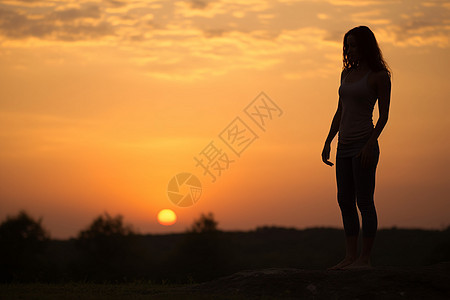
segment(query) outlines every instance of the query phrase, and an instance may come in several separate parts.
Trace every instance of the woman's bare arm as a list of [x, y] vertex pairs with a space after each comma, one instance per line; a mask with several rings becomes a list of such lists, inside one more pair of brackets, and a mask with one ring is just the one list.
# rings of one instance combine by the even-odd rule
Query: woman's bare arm
[[333, 118], [330, 128], [329, 133], [326, 139], [325, 143], [327, 144], [331, 144], [332, 141], [338, 132], [341, 118], [342, 110], [341, 100], [339, 99], [338, 103], [338, 107]]
[[384, 128], [388, 120], [389, 112], [390, 101], [391, 87], [391, 83], [389, 75], [385, 72], [380, 72], [376, 74], [376, 90], [378, 97], [379, 117], [376, 124], [371, 136], [366, 144], [363, 148], [359, 155], [361, 155], [361, 162], [363, 166], [370, 165], [373, 158], [371, 154], [373, 148], [376, 144], [377, 140]]
[[332, 121], [332, 123], [330, 127], [330, 130], [325, 142], [322, 153], [322, 161], [326, 164], [333, 167], [333, 163], [329, 161], [331, 149], [331, 143], [333, 139], [339, 130], [339, 128], [341, 116], [342, 107], [340, 99], [339, 98], [338, 107]]
[[376, 75], [376, 89], [378, 97], [379, 118], [378, 119], [376, 125], [370, 138], [369, 143], [373, 145], [377, 140], [385, 126], [388, 120], [390, 103], [391, 86], [391, 82], [389, 77], [386, 72], [381, 72]]
[[[331, 143], [334, 138], [338, 132], [340, 124], [342, 112], [342, 105], [341, 100], [339, 97], [338, 106], [338, 107], [335, 113], [331, 124], [330, 129], [323, 148], [322, 155], [322, 161], [326, 164], [330, 166], [334, 166], [333, 165], [329, 160], [331, 149]], [[348, 70], [344, 70], [341, 74], [341, 84], [343, 79], [348, 73]]]

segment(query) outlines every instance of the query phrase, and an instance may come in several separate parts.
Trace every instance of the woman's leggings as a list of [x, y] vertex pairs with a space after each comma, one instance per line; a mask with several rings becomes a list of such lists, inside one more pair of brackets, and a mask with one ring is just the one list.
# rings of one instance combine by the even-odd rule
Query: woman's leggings
[[346, 236], [357, 236], [359, 233], [360, 225], [356, 205], [358, 206], [362, 219], [362, 229], [363, 237], [375, 237], [377, 226], [377, 215], [374, 203], [375, 177], [379, 156], [379, 149], [377, 146], [374, 155], [374, 162], [370, 166], [362, 167], [360, 157], [336, 158], [336, 170], [337, 188], [338, 192], [337, 197], [342, 216], [344, 229]]

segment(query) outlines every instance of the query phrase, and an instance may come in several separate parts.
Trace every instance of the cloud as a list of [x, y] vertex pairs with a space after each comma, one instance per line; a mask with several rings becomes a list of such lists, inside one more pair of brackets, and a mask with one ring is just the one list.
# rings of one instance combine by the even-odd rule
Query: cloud
[[384, 41], [389, 42], [398, 47], [415, 47], [436, 46], [442, 48], [448, 48], [450, 45], [449, 34], [450, 36], [450, 28], [444, 28], [437, 26], [421, 26], [417, 28], [409, 28], [406, 26], [393, 25], [379, 30], [379, 35]]
[[[403, 1], [381, 2], [371, 6], [358, 8], [348, 9], [352, 26], [365, 25], [369, 26], [375, 33], [378, 39], [385, 43], [389, 43], [397, 47], [428, 47], [428, 46], [445, 48], [450, 46], [450, 27], [446, 22], [450, 17], [449, 10], [443, 9], [444, 3], [440, 1], [430, 2], [414, 0]], [[329, 33], [326, 38], [332, 40], [341, 40], [339, 33], [334, 30], [329, 29]], [[341, 1], [330, 1], [335, 4]]]
[[370, 1], [363, 0], [359, 1], [349, 0], [329, 0], [327, 1], [333, 5], [340, 6], [365, 7], [366, 6], [371, 6], [386, 3], [382, 1], [368, 0]]
[[[99, 8], [95, 6], [91, 6], [81, 9], [70, 9], [58, 11], [53, 11], [47, 14], [31, 16], [22, 12], [4, 9], [0, 9], [0, 33], [8, 38], [19, 39], [31, 37], [61, 40], [79, 40], [96, 38], [100, 36], [112, 35], [114, 31], [113, 27], [105, 21], [101, 21]], [[92, 22], [92, 18], [98, 20], [98, 22]]]
[[48, 15], [48, 19], [51, 20], [58, 20], [67, 22], [68, 21], [72, 21], [78, 19], [83, 19], [87, 18], [98, 19], [101, 17], [101, 14], [99, 6], [95, 5], [90, 5], [83, 8], [76, 9], [74, 8], [65, 9], [61, 10], [57, 10]]
[[[320, 1], [314, 0], [265, 1], [261, 0], [229, 0], [143, 1], [104, 0], [54, 1], [52, 6], [19, 6], [24, 2], [16, 0], [14, 5], [0, 5], [0, 39], [3, 47], [19, 47], [32, 49], [34, 45], [60, 45], [69, 52], [70, 46], [76, 47], [81, 44], [92, 49], [91, 54], [100, 52], [94, 47], [109, 47], [107, 51], [123, 63], [128, 63], [138, 71], [159, 78], [198, 78], [212, 74], [223, 74], [238, 69], [253, 69], [263, 70], [285, 66], [290, 78], [300, 78], [299, 72], [293, 69], [287, 61], [320, 53], [325, 57], [341, 52], [342, 37], [346, 31], [355, 26], [364, 24], [372, 28], [381, 43], [389, 43], [397, 47], [449, 47], [450, 25], [448, 21], [450, 17], [444, 2], [411, 0], [386, 1], [376, 0], [359, 1], [337, 0]], [[305, 71], [305, 65], [297, 66]], [[319, 63], [316, 68], [324, 68]]]
[[46, 7], [54, 7], [55, 3], [52, 1], [29, 0], [3, 0], [2, 3], [4, 5], [22, 7], [30, 7], [32, 8], [37, 7], [41, 8]]
[[450, 46], [450, 26], [446, 22], [450, 17], [450, 13], [449, 11], [438, 6], [431, 6], [427, 5], [422, 7], [414, 6], [413, 5], [403, 8], [404, 13], [403, 13], [400, 18], [391, 18], [392, 22], [380, 30], [391, 36], [391, 42], [397, 46], [403, 47], [412, 46], [416, 47], [427, 46], [435, 46], [443, 48]]
[[147, 76], [176, 80], [191, 80], [226, 74], [234, 70], [269, 70], [275, 68], [280, 68], [290, 73], [293, 78], [305, 70], [304, 65], [299, 65], [294, 61], [303, 61], [307, 57], [323, 54], [324, 59], [310, 62], [313, 66], [308, 65], [308, 69], [313, 70], [318, 74], [326, 74], [320, 71], [328, 66], [323, 62], [328, 61], [327, 55], [336, 51], [336, 43], [324, 41], [325, 30], [311, 27], [293, 30], [284, 30], [279, 33], [267, 30], [256, 30], [245, 32], [234, 30], [219, 30], [212, 32], [192, 29], [188, 31], [180, 27], [171, 29], [171, 35], [177, 36], [177, 43], [171, 43], [167, 36], [166, 29], [154, 31], [152, 40], [144, 50], [133, 53], [135, 63]]
[[318, 13], [317, 16], [318, 19], [324, 20], [329, 19], [329, 15], [322, 13]]
[[209, 3], [206, 1], [196, 0], [192, 0], [190, 1], [191, 5], [191, 8], [196, 9], [205, 9], [207, 7]]
[[353, 13], [351, 16], [352, 19], [355, 23], [366, 24], [378, 25], [383, 24], [389, 24], [392, 22], [390, 19], [386, 18], [385, 12], [383, 10], [379, 9], [374, 9], [376, 10], [362, 11], [357, 13]]
[[221, 0], [213, 1], [191, 0], [189, 1], [179, 1], [175, 2], [175, 14], [185, 17], [199, 17], [212, 18], [221, 15], [226, 15], [228, 16], [233, 15], [238, 18], [240, 18], [248, 12], [264, 12], [268, 10], [272, 7], [272, 2], [261, 0]]
[[126, 1], [112, 0], [106, 0], [107, 3], [114, 7], [123, 7], [127, 6], [127, 2]]
[[212, 18], [218, 15], [227, 13], [225, 6], [220, 2], [212, 2], [208, 3], [203, 1], [191, 1], [187, 2], [183, 1], [178, 1], [173, 5], [175, 5], [174, 14], [180, 16], [187, 18], [195, 17], [195, 16], [208, 18]]

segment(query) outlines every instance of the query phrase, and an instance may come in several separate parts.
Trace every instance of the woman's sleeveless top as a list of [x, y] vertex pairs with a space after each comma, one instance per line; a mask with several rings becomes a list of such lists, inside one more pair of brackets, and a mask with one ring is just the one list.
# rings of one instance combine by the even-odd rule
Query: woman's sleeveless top
[[346, 76], [342, 81], [339, 90], [339, 95], [342, 106], [342, 112], [338, 135], [337, 157], [352, 157], [358, 154], [361, 149], [370, 137], [374, 128], [372, 117], [374, 106], [378, 98], [373, 91], [371, 91], [368, 85], [368, 77], [371, 72], [370, 70], [364, 77], [355, 82], [345, 83]]

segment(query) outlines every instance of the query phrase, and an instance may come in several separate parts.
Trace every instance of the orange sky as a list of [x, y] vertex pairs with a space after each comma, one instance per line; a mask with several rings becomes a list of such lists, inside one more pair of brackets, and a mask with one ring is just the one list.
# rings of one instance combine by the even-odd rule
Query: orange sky
[[[178, 1], [42, 1], [2, 0], [0, 7], [0, 221], [24, 208], [34, 217], [43, 217], [43, 223], [57, 239], [74, 236], [96, 216], [106, 211], [111, 215], [120, 214], [143, 233], [182, 232], [200, 213], [212, 211], [223, 230], [247, 230], [263, 225], [293, 226], [299, 228], [315, 226], [342, 226], [336, 198], [335, 169], [322, 164], [320, 155], [337, 103], [343, 34], [354, 26], [367, 25], [373, 30], [393, 73], [390, 119], [379, 140], [381, 151], [375, 198], [380, 227], [415, 227], [440, 229], [450, 224], [450, 211], [448, 175], [450, 146], [447, 139], [449, 130], [450, 6], [447, 1], [405, 1], [291, 0], [267, 1], [256, 0]], [[221, 145], [235, 162], [213, 184], [193, 160], [211, 141], [220, 145], [219, 134], [239, 115], [260, 136], [238, 157]], [[191, 172], [200, 178], [203, 188], [200, 200], [191, 207], [179, 208], [167, 198], [167, 185], [171, 177], [181, 172]], [[283, 114], [269, 122], [265, 133], [245, 117], [244, 108], [263, 91], [282, 109]], [[173, 208], [179, 219], [175, 225], [165, 227], [157, 223], [156, 214], [163, 208]], [[332, 162], [335, 155], [336, 139], [332, 151]]]

